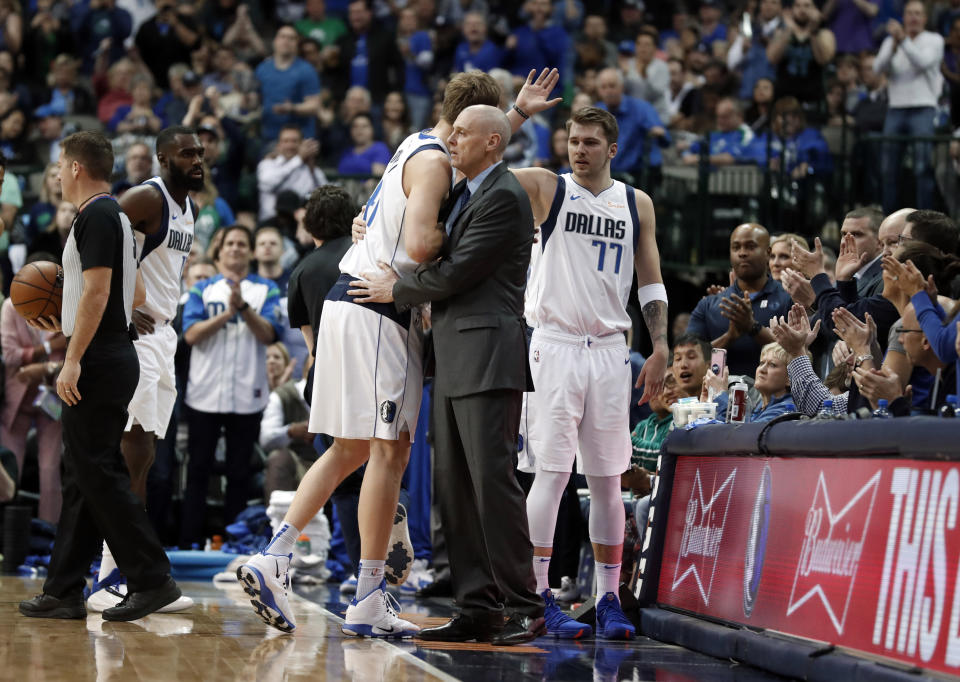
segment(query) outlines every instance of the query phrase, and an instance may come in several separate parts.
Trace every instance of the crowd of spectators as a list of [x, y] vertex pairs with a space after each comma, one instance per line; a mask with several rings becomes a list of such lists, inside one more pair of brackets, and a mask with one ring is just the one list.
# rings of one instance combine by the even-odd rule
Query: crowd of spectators
[[[828, 249], [809, 224], [772, 236], [758, 223], [739, 225], [730, 235], [730, 286], [713, 288], [693, 310], [670, 309], [680, 323], [665, 388], [633, 431], [638, 468], [649, 468], [670, 425], [670, 404], [683, 397], [715, 399], [722, 414], [730, 374], [750, 384], [750, 420], [766, 420], [793, 409], [813, 416], [829, 395], [840, 413], [888, 400], [895, 414], [937, 409], [954, 390], [956, 352], [956, 315], [957, 228], [950, 216], [960, 209], [960, 5], [893, 0], [694, 0], [645, 4], [642, 0], [470, 1], [296, 0], [0, 0], [0, 149], [7, 163], [0, 193], [0, 262], [6, 289], [13, 273], [30, 258], [58, 259], [76, 209], [62, 200], [55, 172], [61, 138], [81, 127], [108, 132], [116, 153], [114, 192], [118, 195], [155, 174], [154, 138], [164, 127], [182, 124], [196, 129], [205, 149], [206, 184], [192, 196], [198, 208], [193, 249], [184, 278], [191, 286], [219, 272], [253, 276], [276, 285], [273, 317], [260, 319], [254, 354], [264, 355], [254, 377], [242, 366], [218, 368], [279, 392], [254, 407], [267, 410], [259, 440], [249, 419], [226, 427], [227, 512], [236, 513], [253, 494], [250, 451], [256, 441], [269, 453], [266, 492], [288, 485], [313, 457], [297, 397], [308, 353], [299, 329], [286, 319], [287, 282], [296, 264], [322, 242], [304, 228], [304, 204], [314, 190], [331, 182], [346, 185], [357, 205], [366, 199], [404, 136], [436, 121], [443, 86], [452, 72], [480, 68], [498, 79], [508, 108], [530, 69], [559, 67], [561, 105], [533, 118], [511, 141], [504, 158], [512, 168], [535, 165], [568, 172], [565, 123], [569, 110], [595, 104], [615, 114], [621, 141], [611, 170], [657, 196], [666, 169], [689, 166], [761, 168], [783, 176], [801, 198], [815, 184], [828, 188], [837, 169], [837, 129], [855, 142], [847, 159], [867, 169], [851, 195], [861, 207], [843, 216], [837, 250]], [[20, 323], [5, 304], [1, 322], [6, 384], [0, 439], [22, 465], [26, 431], [37, 427], [42, 518], [57, 520], [56, 422], [34, 405], [63, 341], [39, 335]], [[223, 423], [189, 424], [187, 504], [201, 518]], [[181, 372], [189, 406], [221, 379], [203, 358]], [[726, 348], [726, 376], [708, 371], [711, 347]], [[945, 154], [928, 138], [957, 129], [956, 140]], [[200, 537], [204, 527], [184, 530], [184, 541]], [[894, 136], [923, 137], [911, 145]], [[874, 144], [869, 134], [895, 138]]]

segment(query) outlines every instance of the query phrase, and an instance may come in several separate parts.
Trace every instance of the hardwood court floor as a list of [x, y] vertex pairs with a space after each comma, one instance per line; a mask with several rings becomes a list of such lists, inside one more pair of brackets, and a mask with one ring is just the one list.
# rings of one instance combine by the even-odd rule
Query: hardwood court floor
[[[292, 637], [272, 630], [255, 617], [245, 594], [232, 582], [220, 588], [210, 583], [181, 583], [182, 590], [197, 602], [191, 611], [180, 614], [155, 614], [131, 623], [109, 623], [93, 612], [83, 621], [32, 619], [19, 615], [17, 603], [39, 592], [43, 581], [0, 575], [0, 682], [143, 680], [258, 680], [351, 680], [359, 682], [427, 682], [457, 680], [472, 682], [555, 680], [667, 680], [766, 681], [780, 678], [641, 637], [631, 642], [560, 642], [544, 637], [527, 646], [503, 648], [482, 644], [450, 644], [407, 641], [399, 644], [343, 636], [339, 628], [345, 607], [335, 586], [321, 586], [292, 597], [298, 628]], [[405, 617], [423, 626], [443, 622], [452, 609], [446, 600], [416, 601], [405, 599], [400, 602]]]

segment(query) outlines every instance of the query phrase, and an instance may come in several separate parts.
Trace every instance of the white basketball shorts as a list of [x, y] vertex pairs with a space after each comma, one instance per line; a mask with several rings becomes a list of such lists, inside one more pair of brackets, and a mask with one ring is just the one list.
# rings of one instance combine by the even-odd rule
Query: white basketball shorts
[[407, 316], [386, 315], [368, 307], [347, 301], [329, 300], [324, 303], [317, 341], [314, 384], [309, 425], [310, 432], [326, 434], [338, 438], [399, 440], [401, 432], [408, 432], [412, 443], [419, 414], [423, 387], [421, 350], [422, 344], [420, 309], [413, 309]]
[[174, 360], [177, 347], [177, 335], [170, 324], [157, 324], [152, 334], [142, 335], [134, 342], [140, 365], [139, 381], [134, 395], [128, 407], [129, 415], [125, 431], [130, 431], [134, 424], [139, 424], [145, 432], [156, 434], [158, 438], [164, 439], [177, 397]]
[[520, 471], [570, 472], [575, 460], [579, 473], [596, 476], [618, 476], [629, 469], [631, 453], [629, 425], [629, 404], [631, 392], [631, 368], [628, 349], [622, 334], [617, 333], [603, 337], [582, 337], [535, 329], [531, 340], [529, 358], [535, 391], [525, 394], [521, 425], [521, 447], [518, 457]]

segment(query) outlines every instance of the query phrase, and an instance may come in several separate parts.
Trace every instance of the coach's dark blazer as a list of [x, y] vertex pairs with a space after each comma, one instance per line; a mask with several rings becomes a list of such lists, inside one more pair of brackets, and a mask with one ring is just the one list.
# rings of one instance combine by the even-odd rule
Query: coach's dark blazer
[[[416, 304], [432, 301], [432, 329], [436, 367], [435, 389], [452, 398], [496, 389], [533, 390], [526, 350], [523, 300], [534, 232], [532, 210], [526, 192], [502, 162], [492, 170], [457, 217], [442, 251], [440, 260], [421, 265], [415, 272], [402, 278], [394, 285], [393, 292], [397, 308], [402, 312]], [[454, 189], [441, 216], [446, 215], [465, 189], [466, 182], [462, 180]]]

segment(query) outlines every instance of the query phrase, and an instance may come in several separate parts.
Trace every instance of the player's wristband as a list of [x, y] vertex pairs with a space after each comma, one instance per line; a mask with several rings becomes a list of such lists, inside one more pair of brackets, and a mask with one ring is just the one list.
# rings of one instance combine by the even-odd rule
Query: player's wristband
[[525, 120], [529, 120], [530, 117], [531, 116], [524, 111], [515, 104], [514, 104], [512, 108], [517, 113]]
[[660, 301], [667, 302], [667, 292], [665, 286], [661, 283], [654, 283], [639, 288], [637, 294], [641, 309], [647, 304], [653, 301]]

